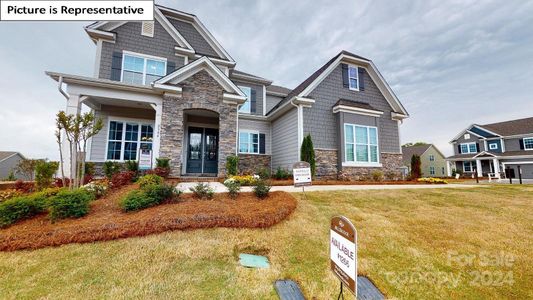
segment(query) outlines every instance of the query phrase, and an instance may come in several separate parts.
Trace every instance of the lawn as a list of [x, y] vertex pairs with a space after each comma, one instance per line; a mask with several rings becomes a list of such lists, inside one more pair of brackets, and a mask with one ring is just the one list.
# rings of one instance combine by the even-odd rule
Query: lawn
[[[0, 294], [2, 298], [159, 298], [196, 299], [277, 299], [272, 283], [275, 279], [290, 278], [298, 281], [308, 299], [335, 299], [339, 283], [329, 270], [328, 257], [329, 218], [340, 213], [351, 219], [357, 227], [359, 236], [359, 273], [367, 276], [390, 298], [413, 299], [533, 299], [533, 214], [533, 186], [497, 186], [474, 189], [456, 189], [317, 192], [296, 195], [299, 199], [298, 208], [288, 220], [268, 229], [207, 229], [169, 232], [150, 236], [90, 244], [74, 244], [31, 251], [0, 253]], [[266, 254], [273, 264], [269, 270], [244, 269], [237, 264], [237, 254], [243, 250]]]

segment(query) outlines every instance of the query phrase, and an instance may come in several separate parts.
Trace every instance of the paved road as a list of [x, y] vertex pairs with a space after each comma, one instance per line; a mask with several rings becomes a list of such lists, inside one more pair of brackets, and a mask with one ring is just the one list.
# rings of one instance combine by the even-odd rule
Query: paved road
[[[487, 185], [463, 184], [442, 184], [430, 185], [414, 184], [412, 185], [406, 184], [400, 185], [327, 185], [329, 186], [320, 185], [305, 187], [305, 192], [320, 191], [351, 190], [384, 190], [407, 189], [431, 189], [454, 188], [462, 188], [485, 187]], [[271, 190], [272, 191], [302, 192], [302, 188], [296, 188], [293, 186], [273, 186]], [[177, 187], [184, 192], [189, 193], [189, 188], [197, 184], [196, 182], [186, 182], [182, 183], [179, 183]], [[209, 185], [214, 188], [216, 193], [226, 192], [227, 191], [223, 184], [216, 182], [210, 182]], [[251, 191], [251, 187], [242, 187], [241, 192], [247, 192]]]

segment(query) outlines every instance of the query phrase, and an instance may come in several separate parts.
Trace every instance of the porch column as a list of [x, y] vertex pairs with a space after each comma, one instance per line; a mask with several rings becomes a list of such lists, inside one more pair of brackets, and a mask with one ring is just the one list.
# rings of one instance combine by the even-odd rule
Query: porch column
[[482, 173], [482, 167], [481, 160], [477, 159], [476, 162], [476, 166], [478, 177], [482, 177], [483, 176]]
[[452, 168], [451, 161], [446, 161], [447, 172], [447, 176], [450, 177], [452, 176]]
[[496, 178], [501, 179], [500, 169], [499, 160], [496, 158], [494, 158], [493, 160], [494, 170], [495, 175], [496, 173]]
[[[72, 145], [72, 149], [71, 150], [66, 135], [63, 130], [62, 137], [62, 146], [61, 144], [63, 155], [63, 168], [65, 173], [65, 177], [70, 178], [72, 174], [76, 174], [76, 160], [77, 152], [76, 145]], [[80, 95], [70, 94], [67, 101], [67, 105], [65, 111], [66, 115], [79, 115], [81, 112], [81, 99]], [[69, 161], [69, 158], [71, 153], [73, 154]]]
[[155, 104], [151, 104], [152, 108], [155, 110], [156, 114], [155, 113], [154, 132], [152, 144], [153, 160], [153, 164], [155, 164], [156, 160], [156, 158], [159, 158], [160, 154], [160, 141], [161, 131], [162, 109], [162, 104], [159, 105]]

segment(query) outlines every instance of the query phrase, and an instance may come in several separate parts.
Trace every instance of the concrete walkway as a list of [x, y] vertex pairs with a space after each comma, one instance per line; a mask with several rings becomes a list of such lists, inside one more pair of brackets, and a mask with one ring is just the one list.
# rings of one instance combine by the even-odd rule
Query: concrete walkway
[[[408, 189], [432, 189], [455, 188], [464, 188], [485, 187], [488, 185], [462, 184], [437, 184], [433, 185], [427, 184], [402, 184], [400, 185], [318, 185], [305, 187], [305, 192], [322, 191], [353, 190], [385, 190]], [[300, 192], [302, 192], [302, 188], [296, 188], [293, 186], [273, 186], [271, 191]], [[184, 182], [178, 184], [176, 187], [186, 193], [190, 193], [189, 188], [197, 184], [197, 182]], [[228, 192], [223, 184], [218, 182], [207, 182], [213, 189], [214, 187], [216, 193]], [[241, 188], [241, 192], [248, 192], [253, 191], [251, 187], [246, 186]]]

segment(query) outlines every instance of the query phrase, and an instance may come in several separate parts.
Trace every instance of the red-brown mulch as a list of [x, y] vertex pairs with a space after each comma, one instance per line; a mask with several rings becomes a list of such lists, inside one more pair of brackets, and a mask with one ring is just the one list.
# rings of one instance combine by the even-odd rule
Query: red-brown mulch
[[172, 230], [178, 230], [219, 227], [242, 228], [265, 228], [276, 224], [288, 217], [296, 209], [297, 200], [287, 192], [271, 192], [265, 200], [259, 200], [251, 193], [241, 193], [236, 200], [230, 199], [227, 194], [216, 194], [213, 200], [197, 200], [190, 194], [181, 195], [179, 202], [169, 203], [131, 213], [125, 213], [120, 210], [118, 203], [127, 192], [137, 188], [134, 184], [112, 192], [104, 198], [94, 201], [91, 205], [91, 209], [88, 215], [79, 219], [66, 219], [52, 224], [46, 214], [22, 221], [4, 229], [0, 229], [0, 251], [11, 251], [25, 249], [34, 249], [71, 243], [85, 243], [110, 240], [138, 236], [142, 236]]

